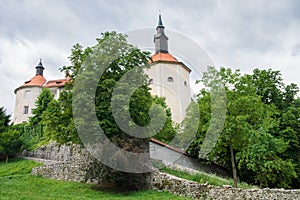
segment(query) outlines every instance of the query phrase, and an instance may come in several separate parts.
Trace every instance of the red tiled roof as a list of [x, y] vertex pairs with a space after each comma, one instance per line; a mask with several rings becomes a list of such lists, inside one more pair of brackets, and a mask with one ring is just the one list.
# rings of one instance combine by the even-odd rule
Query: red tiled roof
[[31, 80], [25, 82], [22, 86], [22, 87], [27, 86], [43, 86], [45, 84], [46, 80], [42, 75], [38, 75], [34, 76]]
[[46, 85], [44, 86], [47, 87], [63, 87], [68, 81], [69, 83], [69, 79], [60, 79], [56, 80], [52, 80], [48, 81]]
[[161, 141], [154, 138], [151, 138], [151, 142], [158, 144], [167, 148], [171, 150], [179, 153], [184, 155], [191, 156], [188, 154], [184, 151], [175, 147], [169, 145]]
[[21, 86], [15, 89], [15, 93], [20, 89], [26, 87], [38, 86], [39, 87], [49, 87], [47, 88], [54, 87], [61, 87], [65, 86], [66, 83], [70, 81], [70, 79], [68, 78], [64, 79], [52, 80], [48, 81], [41, 75], [35, 75], [31, 80], [27, 81]]
[[151, 58], [152, 58], [152, 62], [150, 60], [150, 63], [156, 62], [158, 61], [162, 61], [175, 62], [179, 62], [175, 57], [168, 53], [158, 53], [154, 54]]
[[150, 59], [149, 64], [161, 61], [174, 63], [179, 64], [183, 67], [190, 73], [191, 71], [192, 70], [183, 63], [177, 60], [175, 57], [168, 53], [157, 53], [151, 56], [152, 60], [152, 62]]

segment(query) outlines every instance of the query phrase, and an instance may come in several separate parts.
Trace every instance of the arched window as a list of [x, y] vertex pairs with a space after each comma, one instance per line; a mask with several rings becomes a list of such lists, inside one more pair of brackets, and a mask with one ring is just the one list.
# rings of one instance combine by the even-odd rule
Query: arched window
[[168, 77], [167, 80], [169, 82], [174, 82], [174, 81], [173, 77]]
[[153, 79], [150, 79], [149, 82], [149, 84], [153, 84], [154, 80], [153, 82]]
[[184, 82], [184, 86], [187, 86], [187, 82], [185, 80]]

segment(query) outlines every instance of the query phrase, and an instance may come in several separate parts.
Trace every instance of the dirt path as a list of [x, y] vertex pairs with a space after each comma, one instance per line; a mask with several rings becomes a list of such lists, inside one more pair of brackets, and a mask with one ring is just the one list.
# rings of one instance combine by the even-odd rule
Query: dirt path
[[58, 161], [48, 160], [39, 158], [31, 157], [26, 157], [20, 156], [20, 158], [23, 158], [29, 160], [34, 160], [32, 161], [43, 163], [45, 165], [49, 165], [59, 163]]

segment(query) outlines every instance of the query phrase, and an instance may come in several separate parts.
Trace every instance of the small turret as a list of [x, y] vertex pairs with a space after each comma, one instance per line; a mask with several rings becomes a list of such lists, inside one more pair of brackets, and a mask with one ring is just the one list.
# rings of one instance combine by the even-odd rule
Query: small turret
[[161, 15], [159, 15], [159, 17], [158, 26], [156, 28], [157, 32], [154, 36], [155, 49], [155, 53], [168, 53], [168, 38], [165, 34], [164, 31], [165, 27], [163, 25]]
[[43, 70], [46, 68], [44, 68], [42, 63], [42, 59], [40, 59], [40, 61], [38, 65], [36, 67], [36, 75], [40, 75], [43, 76]]

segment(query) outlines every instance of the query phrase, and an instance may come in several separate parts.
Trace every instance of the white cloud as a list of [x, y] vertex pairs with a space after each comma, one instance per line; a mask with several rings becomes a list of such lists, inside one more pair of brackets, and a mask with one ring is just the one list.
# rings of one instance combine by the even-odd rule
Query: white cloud
[[67, 58], [68, 52], [61, 50], [59, 45], [52, 43], [48, 41], [30, 41], [20, 37], [14, 39], [10, 39], [0, 38], [0, 55], [1, 61], [0, 65], [1, 75], [0, 84], [1, 100], [0, 98], [1, 106], [5, 107], [10, 115], [13, 111], [14, 101], [14, 89], [18, 87], [31, 78], [35, 75], [35, 67], [38, 63], [40, 58], [43, 58], [43, 63], [46, 68], [45, 73], [45, 78], [50, 79], [55, 78], [63, 76], [63, 75], [59, 73], [58, 68], [64, 65], [69, 64]]

